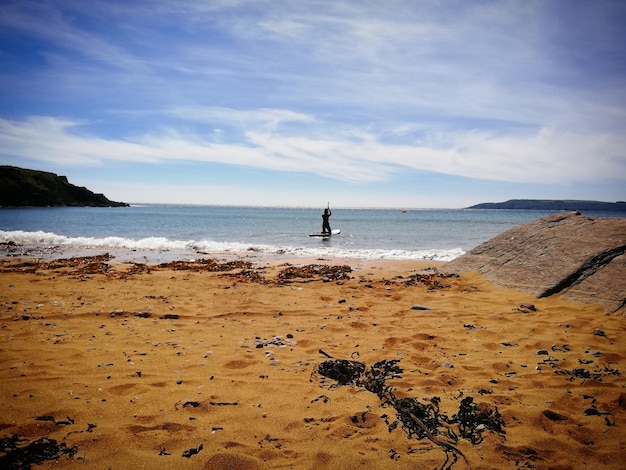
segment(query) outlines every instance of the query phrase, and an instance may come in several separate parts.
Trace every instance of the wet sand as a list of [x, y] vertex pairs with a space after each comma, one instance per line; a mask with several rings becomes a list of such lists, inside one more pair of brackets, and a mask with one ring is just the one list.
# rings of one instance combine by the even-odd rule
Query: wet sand
[[[623, 468], [626, 455], [626, 409], [624, 332], [626, 325], [623, 315], [607, 315], [599, 307], [552, 298], [540, 299], [488, 283], [477, 274], [440, 278], [433, 262], [317, 260], [171, 263], [161, 266], [86, 257], [60, 261], [0, 259], [0, 395], [2, 401], [0, 467], [31, 443], [56, 443], [59, 456], [34, 468], [297, 469], [414, 469], [418, 468], [537, 469]], [[366, 373], [342, 385], [322, 373], [338, 359], [364, 364]], [[405, 413], [403, 424], [395, 404], [409, 397], [443, 419], [438, 426], [422, 432], [427, 419]], [[363, 379], [382, 360], [403, 370], [385, 377], [385, 391], [378, 396]], [[460, 405], [469, 396], [473, 400], [474, 442], [463, 438], [459, 424]], [[519, 307], [529, 302], [536, 310]]]

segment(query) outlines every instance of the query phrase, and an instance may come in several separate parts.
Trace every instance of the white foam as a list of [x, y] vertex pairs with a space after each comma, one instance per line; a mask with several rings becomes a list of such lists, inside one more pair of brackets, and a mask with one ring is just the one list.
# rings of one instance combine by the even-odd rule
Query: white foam
[[187, 256], [199, 253], [215, 253], [236, 254], [253, 252], [277, 255], [283, 255], [299, 257], [325, 257], [365, 259], [418, 260], [449, 261], [465, 253], [461, 248], [448, 249], [410, 250], [354, 249], [333, 246], [307, 247], [278, 246], [265, 244], [250, 244], [238, 242], [221, 242], [210, 240], [172, 240], [162, 237], [148, 237], [135, 240], [121, 237], [70, 237], [49, 232], [0, 231], [0, 243], [13, 243], [30, 248], [46, 248], [57, 247], [69, 250], [90, 249], [124, 249], [133, 251], [152, 252], [160, 252], [173, 251], [183, 256]]

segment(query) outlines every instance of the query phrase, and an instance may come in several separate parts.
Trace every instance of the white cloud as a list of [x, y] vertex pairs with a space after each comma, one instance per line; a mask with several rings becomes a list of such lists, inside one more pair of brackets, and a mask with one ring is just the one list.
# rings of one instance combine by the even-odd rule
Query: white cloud
[[[532, 183], [565, 183], [594, 181], [626, 177], [626, 161], [622, 153], [626, 143], [626, 137], [610, 135], [579, 135], [545, 128], [535, 134], [491, 135], [483, 132], [445, 133], [437, 136], [437, 146], [385, 144], [372, 134], [356, 134], [347, 139], [340, 134], [324, 139], [315, 139], [302, 135], [284, 135], [270, 131], [261, 123], [258, 131], [247, 131], [242, 143], [234, 144], [212, 142], [196, 135], [186, 135], [175, 132], [147, 135], [132, 140], [109, 140], [82, 133], [80, 123], [48, 117], [39, 117], [20, 122], [0, 120], [0, 147], [4, 156], [66, 164], [92, 165], [113, 161], [152, 163], [189, 161], [244, 166], [272, 170], [308, 173], [348, 182], [367, 182], [388, 180], [394, 173], [408, 170], [432, 172], [487, 180]], [[259, 113], [271, 120], [276, 116], [300, 117], [287, 112], [264, 110]], [[231, 117], [240, 115], [234, 111]]]
[[214, 124], [235, 126], [243, 130], [250, 128], [262, 127], [268, 130], [274, 130], [279, 124], [300, 123], [311, 123], [315, 122], [315, 117], [306, 114], [288, 110], [263, 108], [257, 109], [233, 109], [221, 107], [178, 107], [161, 111], [138, 112], [141, 114], [146, 114], [151, 115], [156, 113], [186, 121], [195, 121], [208, 124]]
[[[286, 106], [293, 110], [320, 108], [344, 121], [355, 118], [344, 107], [358, 108], [370, 120], [382, 114], [420, 119], [430, 116], [507, 121], [540, 128], [546, 127], [586, 129], [606, 125], [608, 105], [625, 110], [614, 102], [615, 82], [608, 83], [594, 67], [565, 60], [573, 51], [557, 47], [562, 36], [575, 37], [568, 29], [590, 12], [576, 4], [564, 16], [540, 2], [457, 3], [392, 1], [387, 3], [362, 1], [309, 2], [240, 0], [214, 2], [166, 0], [111, 5], [107, 2], [24, 2], [2, 8], [0, 23], [10, 31], [18, 31], [44, 40], [59, 49], [47, 57], [58, 57], [48, 65], [56, 68], [56, 82], [65, 83], [69, 71], [77, 75], [71, 85], [91, 83], [100, 88], [106, 82], [115, 90], [133, 97], [150, 89], [148, 101], [160, 108], [172, 107], [171, 101], [208, 103], [227, 94], [225, 107], [237, 108], [236, 101], [245, 101], [241, 108], [256, 109]], [[101, 63], [102, 68], [79, 68], [73, 58], [59, 58], [68, 50]], [[73, 18], [97, 14], [111, 28], [93, 29]], [[585, 36], [596, 40], [608, 22], [583, 23]], [[598, 86], [581, 88], [577, 83], [582, 73], [594, 78]], [[593, 10], [595, 18], [608, 8], [604, 2]], [[623, 115], [616, 124], [625, 124]]]
[[[28, 96], [4, 93], [14, 114], [0, 114], [0, 158], [38, 160], [63, 165], [96, 165], [118, 161], [147, 163], [202, 162], [318, 175], [344, 182], [390, 182], [396, 175], [422, 171], [494, 181], [547, 184], [621, 180], [626, 176], [626, 99], [621, 57], [618, 7], [601, 0], [592, 8], [579, 1], [565, 7], [540, 1], [463, 2], [351, 1], [228, 0], [212, 1], [184, 0], [58, 2], [25, 0], [0, 4], [0, 27], [35, 46], [23, 62], [14, 51], [0, 50], [16, 68], [0, 72], [0, 84], [4, 90], [28, 90]], [[37, 112], [67, 117], [33, 116]]]

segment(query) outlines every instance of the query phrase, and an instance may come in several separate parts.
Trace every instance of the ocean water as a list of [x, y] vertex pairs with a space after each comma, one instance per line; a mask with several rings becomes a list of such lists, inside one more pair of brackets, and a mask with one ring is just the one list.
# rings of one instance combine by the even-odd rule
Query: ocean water
[[[198, 253], [229, 254], [253, 253], [289, 257], [345, 257], [365, 259], [408, 259], [449, 261], [510, 228], [549, 215], [549, 211], [495, 210], [442, 210], [430, 209], [402, 211], [397, 209], [334, 209], [330, 220], [332, 229], [341, 229], [341, 234], [327, 240], [308, 236], [321, 230], [323, 208], [317, 209], [163, 205], [139, 205], [126, 208], [0, 208], [0, 243], [15, 243], [30, 253], [54, 255], [86, 251], [113, 252], [118, 258], [154, 261], [197, 258]], [[625, 216], [618, 213], [587, 214], [608, 217]]]

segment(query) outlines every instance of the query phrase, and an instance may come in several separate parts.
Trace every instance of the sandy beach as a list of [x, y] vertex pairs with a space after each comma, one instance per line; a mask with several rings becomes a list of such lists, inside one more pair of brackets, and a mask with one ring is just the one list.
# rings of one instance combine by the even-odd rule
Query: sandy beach
[[34, 468], [167, 469], [418, 469], [422, 468], [535, 469], [623, 468], [626, 455], [626, 409], [624, 333], [626, 322], [622, 314], [607, 315], [600, 307], [553, 298], [540, 299], [489, 283], [476, 273], [450, 277], [437, 274], [442, 263], [329, 259], [176, 262], [160, 265], [119, 262], [106, 256], [40, 261], [16, 258], [0, 259], [0, 396], [2, 400], [0, 467], [27, 469], [38, 450], [49, 457]]

